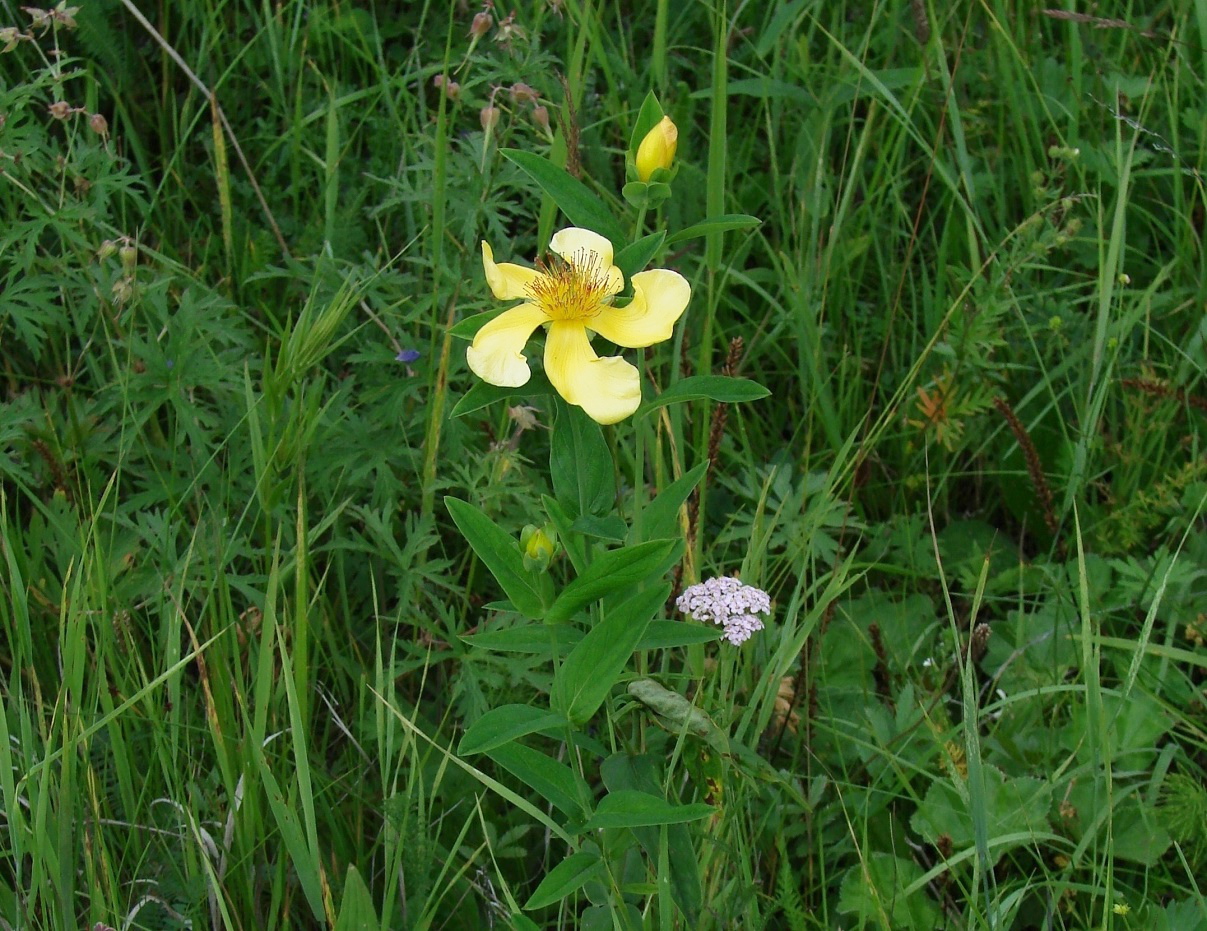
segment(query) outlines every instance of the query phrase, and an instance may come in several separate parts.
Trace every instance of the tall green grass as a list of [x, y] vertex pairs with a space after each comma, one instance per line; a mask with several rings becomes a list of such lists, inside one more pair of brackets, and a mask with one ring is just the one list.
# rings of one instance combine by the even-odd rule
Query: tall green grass
[[[130, 4], [83, 4], [73, 29], [0, 5], [0, 23], [22, 33], [0, 58], [0, 411], [0, 928], [576, 927], [595, 889], [525, 914], [521, 906], [568, 850], [540, 796], [488, 759], [457, 757], [457, 739], [487, 709], [547, 692], [548, 671], [524, 655], [488, 653], [460, 637], [500, 621], [497, 590], [438, 502], [448, 493], [470, 500], [517, 537], [548, 491], [546, 431], [522, 428], [501, 405], [451, 417], [473, 379], [448, 325], [495, 306], [481, 277], [480, 240], [508, 261], [531, 261], [563, 220], [499, 149], [517, 147], [580, 165], [584, 182], [618, 209], [623, 155], [640, 103], [653, 88], [679, 127], [679, 173], [661, 218], [674, 230], [724, 213], [754, 214], [762, 226], [676, 245], [666, 260], [691, 280], [695, 296], [675, 340], [644, 360], [651, 381], [721, 371], [733, 339], [742, 339], [738, 372], [771, 388], [768, 400], [731, 408], [706, 484], [684, 580], [739, 571], [777, 599], [770, 627], [738, 651], [682, 649], [646, 671], [709, 715], [737, 748], [728, 756], [660, 727], [618, 692], [594, 738], [662, 766], [678, 795], [717, 806], [689, 835], [704, 887], [699, 927], [870, 928], [1207, 928], [1207, 709], [1206, 280], [1203, 255], [1206, 4], [1104, 2], [1087, 15], [1003, 2], [693, 3], [497, 2], [488, 34], [468, 36], [475, 8], [431, 1], [378, 9], [300, 2], [241, 6], [194, 0], [153, 11]], [[642, 501], [708, 455], [713, 409], [700, 401], [648, 421], [622, 506]], [[678, 928], [668, 864], [637, 857], [612, 881], [648, 928]], [[554, 119], [549, 136], [507, 90], [520, 80], [536, 89]], [[541, 737], [542, 751], [567, 758], [576, 748]], [[493, 103], [501, 119], [484, 132], [479, 111]]]

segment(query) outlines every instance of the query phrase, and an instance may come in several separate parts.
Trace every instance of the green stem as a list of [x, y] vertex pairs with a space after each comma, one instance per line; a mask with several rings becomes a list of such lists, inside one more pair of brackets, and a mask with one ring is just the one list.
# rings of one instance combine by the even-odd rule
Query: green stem
[[[634, 532], [634, 539], [641, 542], [641, 519], [645, 501], [645, 431], [642, 423], [638, 422], [634, 424], [635, 435], [635, 444], [633, 475], [634, 486], [632, 523]], [[642, 357], [639, 361], [638, 367], [642, 384], [645, 379], [645, 361]]]
[[[444, 337], [440, 353], [436, 379], [432, 389], [425, 434], [425, 444], [421, 491], [421, 518], [430, 518], [434, 509], [435, 476], [447, 383], [448, 362], [451, 340], [448, 331], [456, 302], [456, 291], [448, 307], [448, 320], [442, 321], [439, 314], [442, 308], [441, 287], [444, 279], [443, 254], [446, 206], [445, 192], [447, 173], [450, 119], [445, 94], [440, 94], [437, 111], [432, 184], [432, 216], [430, 228], [429, 251], [431, 262], [431, 292], [432, 334], [429, 349], [433, 356], [438, 335], [443, 329]], [[454, 17], [450, 14], [444, 54], [443, 73], [448, 73], [451, 54]]]
[[667, 83], [667, 44], [668, 0], [658, 0], [655, 15], [652, 61], [653, 83], [661, 90], [665, 90]]

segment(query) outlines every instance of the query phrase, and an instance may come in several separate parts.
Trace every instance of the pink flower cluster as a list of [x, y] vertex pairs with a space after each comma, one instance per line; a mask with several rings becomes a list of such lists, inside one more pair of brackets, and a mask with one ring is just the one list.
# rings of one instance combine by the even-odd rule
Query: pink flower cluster
[[676, 607], [696, 621], [716, 623], [724, 628], [724, 637], [736, 646], [742, 643], [765, 626], [757, 614], [771, 615], [770, 597], [763, 591], [731, 577], [719, 577], [688, 587], [676, 601]]

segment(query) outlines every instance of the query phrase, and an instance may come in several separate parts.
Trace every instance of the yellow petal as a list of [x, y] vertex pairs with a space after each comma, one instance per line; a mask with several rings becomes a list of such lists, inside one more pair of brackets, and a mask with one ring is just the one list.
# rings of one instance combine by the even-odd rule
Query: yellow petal
[[550, 249], [571, 264], [580, 267], [593, 267], [607, 276], [607, 284], [604, 290], [606, 296], [617, 294], [623, 289], [623, 275], [619, 268], [613, 265], [613, 246], [608, 239], [590, 230], [572, 227], [561, 230], [551, 238]]
[[631, 415], [642, 402], [639, 374], [636, 368], [619, 357], [598, 358], [591, 346], [584, 325], [577, 321], [553, 321], [547, 334], [544, 361], [546, 374], [556, 389], [567, 402], [579, 406], [593, 419], [602, 424], [615, 423]]
[[487, 323], [479, 330], [466, 354], [467, 361], [472, 371], [486, 382], [497, 386], [518, 387], [527, 383], [531, 374], [522, 350], [535, 328], [546, 321], [547, 317], [537, 305], [525, 303], [510, 309]]
[[589, 259], [592, 255], [602, 268], [610, 268], [613, 264], [613, 247], [610, 241], [601, 235], [590, 230], [573, 227], [560, 230], [550, 239], [550, 249], [568, 262], [575, 263], [583, 253]]
[[482, 244], [483, 265], [487, 282], [496, 298], [503, 300], [532, 297], [528, 287], [533, 280], [539, 277], [540, 273], [535, 270], [509, 263], [495, 263], [492, 248], [484, 240]]
[[630, 303], [622, 308], [605, 307], [597, 316], [589, 321], [589, 327], [617, 345], [632, 348], [643, 348], [668, 339], [672, 336], [674, 325], [686, 308], [691, 294], [690, 284], [679, 274], [671, 270], [655, 269], [632, 275], [634, 295]]

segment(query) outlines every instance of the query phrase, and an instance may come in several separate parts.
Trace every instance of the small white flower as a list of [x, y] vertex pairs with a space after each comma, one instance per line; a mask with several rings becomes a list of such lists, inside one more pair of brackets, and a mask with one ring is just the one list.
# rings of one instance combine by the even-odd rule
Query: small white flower
[[735, 646], [739, 645], [765, 626], [757, 614], [770, 616], [772, 603], [767, 593], [731, 577], [719, 577], [691, 586], [682, 593], [676, 601], [676, 607], [696, 621], [714, 623], [724, 628], [724, 637]]

